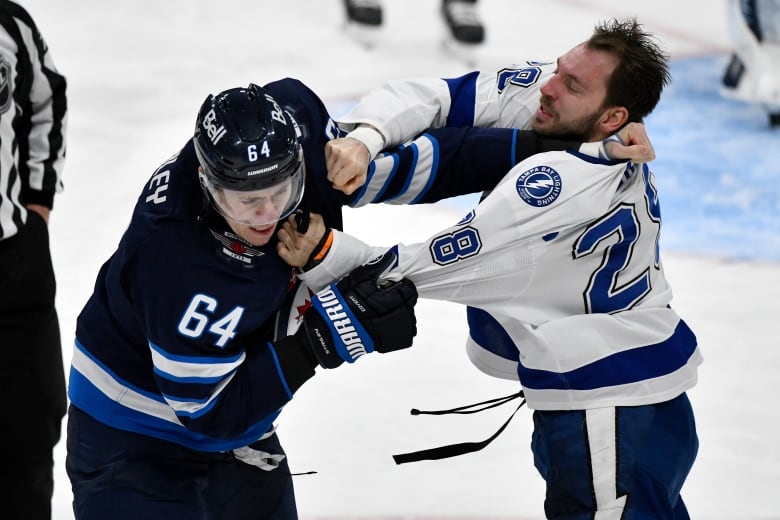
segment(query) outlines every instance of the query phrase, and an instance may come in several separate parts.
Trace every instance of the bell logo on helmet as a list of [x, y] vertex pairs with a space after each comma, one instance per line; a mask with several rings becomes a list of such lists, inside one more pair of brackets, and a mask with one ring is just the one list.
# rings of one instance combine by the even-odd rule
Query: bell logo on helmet
[[268, 102], [272, 104], [274, 108], [270, 112], [272, 119], [286, 126], [287, 122], [284, 116], [283, 112], [281, 108], [275, 100], [269, 94], [265, 94], [265, 97]]
[[212, 144], [216, 145], [226, 133], [226, 130], [224, 126], [217, 127], [216, 122], [216, 114], [213, 108], [204, 117], [202, 125], [204, 130], [207, 134]]

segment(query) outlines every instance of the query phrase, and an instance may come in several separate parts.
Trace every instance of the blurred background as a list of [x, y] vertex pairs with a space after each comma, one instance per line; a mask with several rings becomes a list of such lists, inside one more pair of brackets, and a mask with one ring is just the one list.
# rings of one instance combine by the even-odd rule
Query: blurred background
[[[773, 398], [780, 389], [775, 373], [780, 366], [774, 322], [780, 311], [780, 128], [770, 129], [764, 109], [723, 98], [718, 89], [731, 49], [724, 1], [707, 0], [636, 2], [609, 0], [480, 0], [477, 7], [488, 33], [485, 42], [466, 53], [454, 53], [441, 44], [445, 33], [437, 0], [385, 0], [385, 23], [366, 46], [347, 29], [341, 0], [220, 0], [137, 0], [118, 3], [93, 0], [19, 0], [37, 22], [59, 70], [67, 77], [70, 111], [65, 190], [55, 201], [51, 230], [65, 362], [68, 366], [76, 316], [91, 292], [97, 270], [114, 249], [127, 224], [137, 195], [148, 176], [190, 138], [198, 107], [208, 94], [252, 82], [261, 84], [288, 76], [299, 78], [321, 96], [334, 116], [344, 113], [361, 94], [391, 78], [458, 75], [476, 69], [496, 70], [526, 60], [551, 61], [589, 36], [595, 23], [613, 17], [637, 16], [671, 55], [673, 82], [646, 123], [659, 158], [653, 163], [665, 218], [661, 244], [667, 273], [675, 290], [674, 305], [698, 335], [705, 359], [699, 386], [691, 392], [701, 439], [700, 457], [683, 491], [693, 519], [780, 519], [780, 506], [772, 496], [780, 484], [780, 413]], [[318, 471], [294, 478], [303, 519], [541, 519], [544, 488], [530, 456], [530, 413], [523, 408], [505, 432], [484, 451], [450, 460], [395, 466], [390, 455], [455, 442], [483, 440], [511, 414], [511, 406], [468, 417], [409, 417], [409, 408], [447, 408], [513, 393], [513, 385], [484, 376], [468, 363], [463, 347], [466, 334], [463, 307], [424, 300], [418, 306], [420, 329], [415, 348], [390, 356], [374, 356], [337, 371], [324, 373], [301, 389], [282, 414], [278, 429], [294, 472]], [[345, 229], [375, 244], [416, 241], [458, 220], [474, 199], [467, 196], [432, 207], [360, 209], [360, 218], [348, 211]], [[58, 444], [55, 519], [72, 520], [63, 441]]]

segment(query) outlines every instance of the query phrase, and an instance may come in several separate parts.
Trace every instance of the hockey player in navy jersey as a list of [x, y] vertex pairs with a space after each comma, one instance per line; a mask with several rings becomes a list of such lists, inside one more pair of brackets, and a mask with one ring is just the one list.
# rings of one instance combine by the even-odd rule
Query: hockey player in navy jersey
[[[194, 136], [154, 172], [142, 189], [128, 227], [117, 248], [98, 273], [94, 291], [78, 318], [70, 375], [66, 468], [72, 485], [76, 518], [297, 518], [289, 466], [274, 429], [274, 422], [297, 389], [315, 374], [315, 366], [333, 368], [373, 351], [386, 352], [409, 346], [415, 333], [415, 288], [407, 280], [377, 288], [377, 277], [394, 259], [390, 255], [339, 281], [314, 298], [297, 277], [297, 268], [314, 268], [332, 245], [332, 229], [342, 228], [341, 207], [359, 203], [360, 197], [335, 190], [327, 179], [324, 148], [327, 141], [342, 134], [316, 95], [296, 79], [285, 79], [259, 87], [235, 88], [207, 98], [199, 111]], [[398, 175], [383, 175], [365, 185], [373, 200], [419, 203], [492, 188], [515, 162], [535, 151], [539, 141], [532, 133], [483, 130], [502, 152], [485, 161], [485, 172], [469, 171], [407, 184], [408, 167], [425, 172], [426, 164], [404, 158]], [[441, 157], [453, 156], [471, 132], [448, 132], [439, 136]], [[279, 229], [281, 221], [301, 224], [292, 234]], [[572, 143], [558, 142], [547, 146], [570, 147]]]
[[[659, 253], [660, 203], [653, 175], [646, 164], [601, 160], [570, 151], [539, 154], [517, 164], [477, 208], [456, 224], [420, 244], [396, 246], [399, 272], [414, 282], [421, 296], [467, 304], [470, 333], [466, 350], [476, 366], [492, 376], [518, 380], [534, 413], [533, 451], [537, 468], [547, 484], [545, 511], [547, 518], [590, 519], [594, 517], [688, 519], [680, 491], [698, 452], [695, 422], [686, 391], [695, 385], [701, 357], [694, 334], [670, 306], [671, 294]], [[605, 138], [629, 122], [639, 122], [654, 109], [669, 78], [667, 57], [635, 20], [614, 20], [597, 26], [592, 37], [551, 63], [531, 62], [495, 73], [472, 73], [457, 79], [396, 82], [368, 96], [353, 112], [348, 121], [365, 124], [351, 134], [366, 146], [348, 138], [329, 143], [329, 165], [333, 184], [370, 202], [375, 193], [362, 186], [360, 159], [427, 126], [487, 125], [529, 127], [548, 135], [566, 135], [589, 141]], [[446, 176], [449, 169], [484, 171], [483, 162], [497, 152], [484, 143], [472, 149], [469, 139], [454, 157], [435, 156], [437, 134], [432, 132], [414, 142], [418, 161], [437, 165], [426, 177]], [[330, 252], [321, 264], [302, 275], [312, 287], [387, 249], [370, 247], [337, 232]], [[370, 185], [395, 170], [399, 158], [378, 156], [369, 172]]]
[[[360, 277], [348, 277], [329, 289], [326, 299], [304, 318], [294, 314], [290, 319], [304, 324], [289, 337], [286, 318], [279, 334], [273, 329], [278, 310], [291, 310], [297, 282], [294, 270], [276, 255], [276, 224], [299, 208], [306, 189], [310, 204], [332, 225], [340, 227], [340, 199], [317, 168], [329, 121], [317, 98], [298, 82], [289, 79], [269, 86], [232, 89], [208, 98], [199, 112], [194, 138], [154, 172], [141, 193], [131, 221], [114, 255], [100, 268], [94, 292], [78, 318], [69, 387], [70, 405], [66, 464], [74, 495], [74, 512], [78, 519], [134, 518], [297, 518], [289, 468], [272, 423], [300, 385], [314, 375], [315, 366], [335, 367], [361, 353], [408, 348], [415, 333], [414, 286], [405, 280], [378, 290], [375, 279], [383, 264], [372, 264]], [[301, 124], [269, 94], [275, 91], [297, 110]], [[325, 229], [321, 218], [314, 218], [310, 227], [319, 239]], [[326, 328], [332, 318], [340, 319], [332, 334]]]

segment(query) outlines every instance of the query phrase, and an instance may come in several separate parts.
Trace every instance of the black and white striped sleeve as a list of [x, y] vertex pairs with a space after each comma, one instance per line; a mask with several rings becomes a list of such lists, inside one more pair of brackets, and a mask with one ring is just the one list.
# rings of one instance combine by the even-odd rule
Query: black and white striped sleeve
[[0, 239], [13, 235], [24, 222], [26, 214], [24, 205], [37, 204], [52, 208], [54, 196], [63, 189], [62, 177], [66, 146], [65, 136], [67, 116], [66, 79], [57, 71], [50, 55], [49, 50], [31, 16], [21, 7], [11, 2], [1, 2], [0, 7], [0, 30], [4, 33], [0, 39]]

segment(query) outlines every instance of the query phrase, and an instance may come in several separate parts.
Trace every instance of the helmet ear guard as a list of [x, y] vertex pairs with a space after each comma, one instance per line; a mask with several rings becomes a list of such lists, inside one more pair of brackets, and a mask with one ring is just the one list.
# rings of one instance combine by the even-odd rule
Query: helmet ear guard
[[[209, 95], [202, 105], [198, 114], [193, 140], [196, 155], [201, 166], [200, 182], [208, 199], [224, 217], [242, 224], [253, 225], [265, 225], [268, 218], [279, 220], [294, 212], [302, 197], [304, 182], [303, 150], [299, 140], [300, 130], [292, 115], [283, 110], [266, 90], [254, 84], [248, 86], [230, 89], [215, 95]], [[253, 196], [246, 195], [242, 201], [274, 198], [277, 216], [249, 216], [245, 210], [238, 217], [234, 207], [226, 207], [224, 198], [225, 190], [232, 192], [259, 192]], [[284, 194], [290, 195], [285, 204], [280, 201]]]

